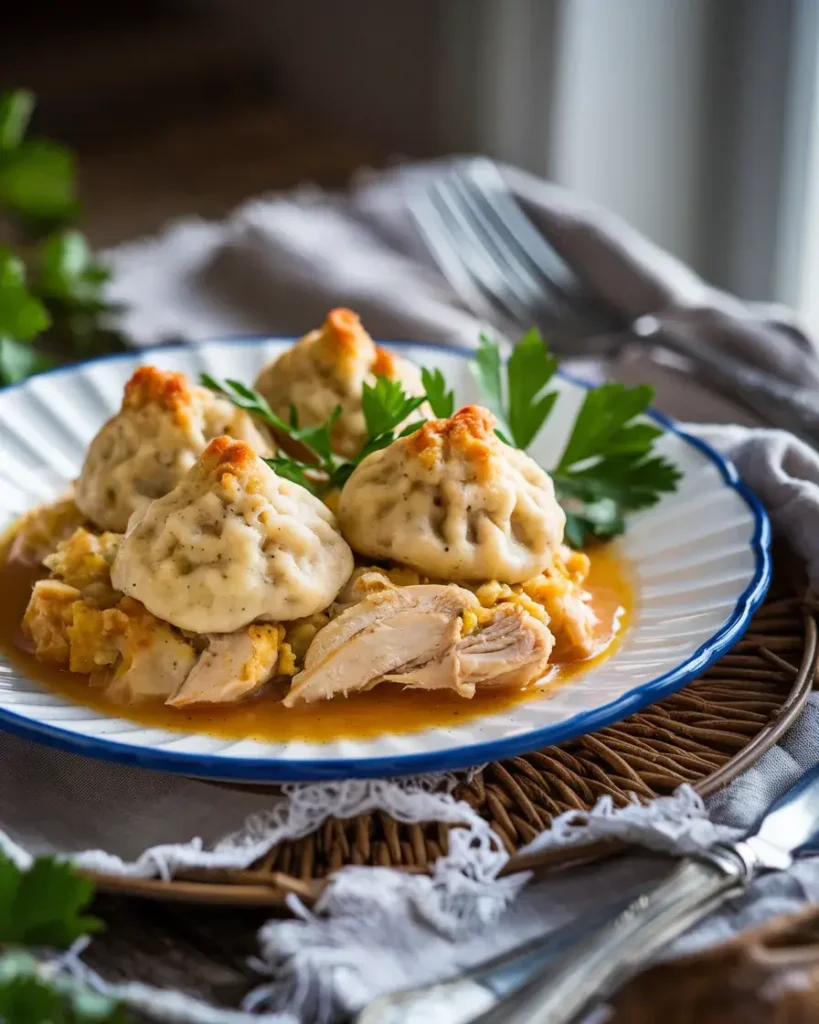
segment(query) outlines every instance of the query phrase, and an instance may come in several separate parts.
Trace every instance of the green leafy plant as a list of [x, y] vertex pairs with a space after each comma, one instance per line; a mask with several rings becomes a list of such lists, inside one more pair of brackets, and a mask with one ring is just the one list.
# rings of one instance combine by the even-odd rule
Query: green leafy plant
[[40, 226], [63, 222], [74, 217], [78, 210], [76, 191], [76, 166], [73, 154], [66, 148], [50, 140], [27, 139], [26, 134], [36, 103], [35, 95], [27, 90], [18, 90], [0, 94], [0, 206], [9, 210], [25, 222]]
[[45, 359], [31, 344], [36, 337], [51, 325], [51, 317], [43, 303], [29, 291], [26, 281], [26, 271], [23, 262], [9, 248], [1, 247], [0, 252], [0, 382], [15, 383], [41, 368]]
[[60, 966], [39, 958], [23, 947], [65, 949], [82, 937], [100, 931], [103, 923], [85, 912], [93, 896], [93, 884], [78, 874], [71, 865], [51, 858], [37, 858], [27, 870], [22, 870], [9, 858], [0, 852], [0, 1020], [5, 1024], [123, 1024], [128, 1020], [125, 1009], [108, 997], [91, 991], [63, 973]]
[[344, 459], [331, 451], [331, 431], [341, 412], [341, 407], [336, 407], [326, 422], [316, 427], [300, 427], [296, 410], [291, 407], [289, 423], [271, 410], [264, 397], [236, 380], [219, 380], [204, 373], [200, 378], [202, 384], [268, 424], [280, 438], [290, 442], [291, 454], [278, 454], [266, 461], [278, 474], [299, 484], [319, 496], [342, 486], [353, 470], [367, 455], [388, 445], [399, 436], [414, 432], [424, 423], [423, 419], [413, 423], [397, 434], [395, 429], [426, 400], [426, 396], [406, 396], [399, 382], [378, 376], [374, 385], [363, 384], [362, 405], [367, 433], [361, 453], [350, 459]]
[[455, 408], [455, 396], [453, 390], [447, 390], [446, 380], [439, 368], [432, 371], [422, 367], [422, 380], [426, 393], [427, 400], [436, 417], [441, 418], [447, 418], [454, 414]]
[[[663, 431], [640, 417], [646, 412], [655, 392], [647, 385], [630, 388], [616, 382], [588, 389], [558, 463], [550, 470], [557, 496], [567, 513], [566, 540], [577, 548], [593, 540], [605, 540], [625, 531], [625, 513], [654, 505], [663, 493], [675, 490], [680, 476], [678, 469], [664, 457], [653, 454], [654, 443]], [[500, 420], [499, 435], [510, 444], [526, 450], [548, 422], [559, 393], [547, 388], [559, 365], [538, 331], [532, 328], [518, 341], [504, 367], [498, 342], [482, 334], [473, 369], [485, 402]]]
[[67, 148], [50, 141], [25, 138], [36, 100], [27, 89], [0, 93], [0, 215], [12, 223], [23, 237], [34, 240], [25, 246], [25, 258], [8, 248], [0, 250], [0, 384], [12, 384], [53, 364], [125, 347], [122, 336], [109, 324], [118, 308], [104, 301], [103, 288], [110, 272], [93, 258], [86, 239], [79, 231], [63, 226], [78, 213], [75, 158]]

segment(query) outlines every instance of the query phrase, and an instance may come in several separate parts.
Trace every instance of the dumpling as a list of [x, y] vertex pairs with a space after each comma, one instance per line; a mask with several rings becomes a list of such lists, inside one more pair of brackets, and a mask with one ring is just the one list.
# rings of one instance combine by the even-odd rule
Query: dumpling
[[175, 488], [134, 515], [114, 562], [111, 581], [118, 590], [141, 601], [153, 614], [182, 629], [203, 633], [233, 632], [255, 621], [288, 621], [313, 614], [330, 604], [353, 571], [352, 552], [337, 530], [332, 512], [302, 486], [277, 476], [247, 443], [221, 436], [210, 442], [199, 460]]
[[247, 442], [263, 455], [271, 454], [270, 442], [255, 425], [249, 414], [207, 389], [192, 385], [184, 374], [144, 366], [137, 369], [126, 385], [121, 410], [101, 428], [91, 443], [75, 488], [75, 503], [84, 515], [103, 530], [124, 532], [131, 514], [148, 501], [167, 494], [182, 478], [212, 438], [226, 434]]
[[309, 333], [260, 372], [254, 385], [277, 414], [288, 420], [291, 406], [296, 408], [301, 426], [316, 426], [325, 422], [338, 405], [342, 412], [334, 426], [331, 437], [334, 451], [351, 458], [362, 448], [367, 433], [362, 408], [362, 387], [365, 382], [372, 385], [378, 375], [400, 381], [406, 394], [413, 396], [424, 394], [420, 370], [412, 363], [376, 346], [357, 315], [348, 309], [339, 308], [331, 311], [322, 327]]
[[563, 539], [565, 515], [556, 499], [551, 479], [528, 455], [503, 443], [494, 432], [495, 420], [491, 413], [478, 406], [467, 406], [448, 419], [430, 421], [419, 430], [366, 457], [353, 472], [341, 492], [339, 515], [342, 533], [356, 552], [374, 558], [401, 562], [430, 577], [445, 580], [495, 580], [516, 584], [538, 574], [550, 565]]

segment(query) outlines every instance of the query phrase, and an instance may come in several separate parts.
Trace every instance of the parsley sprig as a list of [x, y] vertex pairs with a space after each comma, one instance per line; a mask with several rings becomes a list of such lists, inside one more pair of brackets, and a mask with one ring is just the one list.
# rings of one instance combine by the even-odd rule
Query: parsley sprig
[[25, 872], [0, 852], [0, 1019], [6, 1024], [125, 1024], [128, 1018], [124, 1008], [108, 997], [89, 990], [61, 972], [60, 965], [40, 959], [25, 948], [67, 949], [79, 938], [102, 929], [102, 923], [85, 912], [93, 896], [93, 884], [78, 874], [71, 865], [51, 858], [37, 858]]
[[421, 372], [427, 400], [436, 418], [447, 418], [453, 415], [455, 408], [455, 395], [453, 390], [447, 390], [446, 381], [440, 369], [429, 370], [423, 367]]
[[[619, 383], [607, 383], [587, 391], [565, 447], [555, 467], [550, 470], [557, 496], [567, 513], [566, 538], [573, 547], [582, 547], [591, 540], [605, 540], [625, 531], [625, 513], [654, 505], [663, 493], [675, 490], [680, 476], [678, 469], [664, 457], [653, 454], [654, 441], [663, 433], [660, 428], [640, 418], [647, 411], [655, 391], [646, 385], [629, 388]], [[505, 380], [499, 343], [483, 333], [473, 368], [484, 399], [502, 424], [498, 434], [515, 446], [525, 450], [546, 425], [559, 393], [547, 388], [558, 367], [539, 331], [531, 329], [519, 340], [506, 364]]]
[[355, 468], [366, 456], [391, 444], [396, 438], [417, 430], [425, 420], [418, 420], [397, 433], [397, 429], [426, 399], [426, 395], [406, 396], [400, 382], [379, 376], [373, 385], [363, 384], [362, 405], [367, 434], [362, 451], [350, 460], [334, 454], [331, 447], [332, 429], [342, 411], [338, 405], [325, 423], [311, 427], [300, 427], [296, 408], [290, 407], [289, 423], [274, 412], [262, 395], [236, 380], [219, 380], [207, 374], [202, 374], [200, 380], [202, 384], [258, 418], [272, 428], [278, 437], [292, 442], [289, 453], [278, 452], [274, 457], [265, 460], [277, 474], [299, 484], [319, 496], [342, 486]]
[[95, 260], [83, 234], [65, 226], [78, 212], [76, 161], [70, 150], [52, 141], [27, 137], [29, 124], [37, 99], [27, 90], [0, 92], [0, 218], [14, 227], [15, 235], [28, 244], [17, 253], [7, 248], [0, 249], [0, 385], [13, 384], [58, 362], [124, 348], [124, 337], [112, 326], [112, 317], [120, 309], [105, 300], [103, 290], [110, 272]]

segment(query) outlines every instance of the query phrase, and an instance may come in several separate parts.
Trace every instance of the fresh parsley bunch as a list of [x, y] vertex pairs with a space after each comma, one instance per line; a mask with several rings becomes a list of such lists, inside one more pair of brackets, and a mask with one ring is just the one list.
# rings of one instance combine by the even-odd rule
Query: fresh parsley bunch
[[222, 381], [204, 373], [200, 378], [202, 384], [269, 425], [280, 440], [288, 441], [289, 454], [280, 453], [266, 461], [279, 475], [299, 484], [319, 496], [342, 486], [355, 468], [366, 456], [391, 444], [396, 438], [417, 430], [425, 421], [418, 420], [396, 434], [397, 427], [427, 400], [425, 395], [412, 397], [406, 395], [399, 382], [378, 376], [374, 385], [363, 384], [362, 407], [367, 433], [364, 445], [360, 453], [351, 459], [344, 459], [331, 451], [332, 429], [342, 411], [338, 405], [325, 423], [315, 427], [300, 427], [296, 410], [291, 405], [289, 423], [273, 412], [263, 396], [238, 381], [229, 379]]
[[25, 872], [0, 852], [0, 1020], [5, 1024], [125, 1024], [128, 1018], [124, 1008], [106, 996], [90, 991], [64, 975], [56, 968], [24, 948], [67, 949], [80, 937], [99, 931], [103, 923], [84, 913], [93, 896], [93, 883], [79, 875], [71, 865], [51, 858], [37, 858]]
[[[578, 549], [593, 540], [606, 540], [625, 531], [625, 513], [654, 505], [663, 493], [675, 491], [680, 475], [678, 469], [664, 457], [653, 454], [654, 441], [663, 433], [660, 428], [642, 418], [655, 394], [652, 387], [645, 385], [629, 388], [619, 383], [607, 383], [587, 391], [562, 454], [550, 472], [558, 499], [567, 513], [566, 540]], [[499, 417], [501, 439], [521, 449], [527, 449], [546, 424], [559, 394], [548, 387], [559, 365], [538, 331], [532, 328], [516, 344], [504, 368], [498, 343], [482, 333], [473, 368], [486, 405]]]
[[75, 158], [68, 149], [52, 141], [26, 138], [36, 100], [26, 89], [0, 93], [0, 216], [12, 220], [26, 237], [32, 237], [37, 243], [27, 249], [26, 262], [9, 248], [0, 249], [0, 385], [12, 384], [53, 364], [56, 358], [87, 356], [124, 347], [122, 336], [109, 325], [109, 318], [119, 310], [104, 300], [102, 290], [110, 272], [94, 260], [85, 237], [77, 230], [63, 227], [78, 211]]

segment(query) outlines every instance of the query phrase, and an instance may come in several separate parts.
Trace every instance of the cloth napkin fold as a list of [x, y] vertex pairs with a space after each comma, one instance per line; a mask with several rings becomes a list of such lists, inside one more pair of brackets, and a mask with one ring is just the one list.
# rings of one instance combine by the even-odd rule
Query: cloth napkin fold
[[[271, 975], [247, 1002], [270, 1021], [331, 1020], [383, 991], [438, 978], [549, 929], [630, 885], [658, 877], [668, 866], [655, 858], [630, 857], [527, 887], [525, 899], [514, 900], [526, 878], [496, 879], [507, 857], [484, 821], [429, 780], [353, 782], [286, 787], [281, 798], [225, 790], [200, 782], [95, 762], [6, 735], [0, 736], [0, 843], [22, 862], [41, 851], [70, 854], [87, 868], [142, 876], [167, 875], [184, 865], [244, 866], [282, 838], [308, 834], [328, 815], [348, 816], [380, 806], [405, 821], [432, 819], [463, 824], [432, 878], [406, 876], [384, 869], [344, 869], [327, 890], [317, 915], [295, 905], [296, 920], [267, 924], [260, 937], [262, 959]], [[356, 308], [374, 337], [441, 341], [471, 347], [489, 311], [466, 308], [431, 261], [406, 209], [418, 182], [438, 169], [430, 165], [363, 177], [348, 194], [330, 195], [314, 189], [249, 202], [224, 223], [182, 222], [153, 238], [125, 245], [106, 254], [115, 272], [110, 298], [128, 305], [125, 328], [140, 346], [181, 338], [193, 341], [239, 333], [299, 335], [320, 322], [329, 307], [341, 304]], [[508, 181], [541, 229], [584, 277], [589, 288], [633, 318], [648, 312], [790, 380], [819, 385], [819, 365], [811, 342], [783, 309], [749, 306], [715, 290], [614, 217], [566, 192], [508, 168]], [[618, 813], [604, 800], [584, 824], [564, 818], [534, 846], [616, 834], [665, 852], [689, 850], [749, 824], [774, 797], [819, 759], [815, 746], [819, 708], [813, 697], [802, 717], [780, 745], [709, 804], [710, 815], [691, 791]], [[696, 428], [731, 456], [807, 564], [814, 585], [819, 586], [819, 457], [788, 435], [731, 425]], [[714, 917], [684, 940], [689, 944], [710, 942], [773, 911], [819, 896], [819, 870], [808, 863], [781, 878], [763, 880], [744, 904]], [[698, 419], [737, 421], [743, 414], [666, 368], [632, 352], [601, 372], [656, 383], [660, 407]], [[117, 989], [126, 1000], [170, 1019], [233, 1022], [247, 1018], [138, 985]]]

